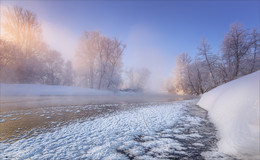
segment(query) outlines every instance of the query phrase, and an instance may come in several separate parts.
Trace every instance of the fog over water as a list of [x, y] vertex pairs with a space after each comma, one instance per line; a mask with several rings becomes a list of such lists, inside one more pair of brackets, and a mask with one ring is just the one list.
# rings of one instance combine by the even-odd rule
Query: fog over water
[[79, 96], [0, 96], [0, 119], [1, 121], [0, 126], [1, 130], [0, 141], [7, 141], [11, 142], [28, 137], [37, 135], [41, 133], [53, 131], [57, 128], [77, 121], [78, 122], [99, 117], [103, 117], [125, 111], [133, 109], [137, 107], [144, 107], [148, 105], [152, 105], [161, 103], [194, 98], [191, 96], [179, 96], [163, 93], [159, 94], [149, 93], [144, 93], [134, 94], [128, 93], [126, 94], [103, 95]]
[[107, 95], [103, 96], [98, 95], [78, 96], [1, 96], [1, 112], [3, 112], [15, 110], [21, 110], [34, 108], [41, 107], [66, 106], [77, 105], [100, 104], [115, 103], [119, 104], [128, 103], [132, 103], [155, 102], [167, 102], [194, 98], [196, 96], [183, 96], [164, 93], [145, 93], [133, 94], [129, 93], [124, 95], [122, 94]]

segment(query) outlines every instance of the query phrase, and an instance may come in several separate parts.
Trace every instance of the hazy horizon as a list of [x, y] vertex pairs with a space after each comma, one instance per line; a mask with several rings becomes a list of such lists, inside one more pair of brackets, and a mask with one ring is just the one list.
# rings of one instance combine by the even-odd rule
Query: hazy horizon
[[91, 31], [98, 31], [111, 38], [115, 37], [127, 45], [123, 57], [123, 69], [128, 69], [132, 67], [139, 68], [146, 67], [151, 71], [151, 75], [149, 88], [156, 90], [160, 89], [166, 79], [170, 77], [175, 64], [175, 57], [182, 52], [187, 52], [193, 57], [198, 53], [197, 48], [202, 37], [206, 38], [211, 46], [214, 53], [218, 53], [224, 36], [228, 31], [231, 24], [235, 22], [243, 23], [246, 28], [254, 28], [259, 27], [260, 12], [259, 5], [260, 1], [209, 1], [196, 1], [192, 2], [188, 1], [152, 1], [148, 4], [147, 1], [47, 1], [4, 1], [1, 1], [1, 7], [17, 5], [34, 12], [42, 25], [43, 37], [47, 44], [52, 48], [60, 52], [65, 60], [73, 60], [79, 39], [84, 30]]

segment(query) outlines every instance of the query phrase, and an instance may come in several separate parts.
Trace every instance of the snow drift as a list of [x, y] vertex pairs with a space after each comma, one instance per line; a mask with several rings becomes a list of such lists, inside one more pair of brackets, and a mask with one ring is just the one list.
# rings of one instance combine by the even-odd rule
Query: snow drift
[[260, 73], [260, 69], [258, 71], [230, 82], [222, 85], [202, 95], [200, 100], [197, 105], [198, 105], [207, 110], [208, 110], [210, 118], [216, 126], [220, 139], [218, 144], [219, 150], [225, 153], [239, 156], [239, 157], [247, 159], [260, 159], [260, 132], [259, 105]]

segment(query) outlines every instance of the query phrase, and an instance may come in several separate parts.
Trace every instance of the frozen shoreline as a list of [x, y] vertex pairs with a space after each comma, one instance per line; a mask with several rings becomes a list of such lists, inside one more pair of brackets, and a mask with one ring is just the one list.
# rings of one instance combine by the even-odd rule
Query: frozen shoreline
[[13, 143], [0, 143], [0, 159], [14, 159], [12, 158], [24, 159], [28, 158], [35, 159], [60, 159], [64, 158], [69, 159], [128, 159], [132, 157], [138, 159], [179, 158], [183, 157], [190, 158], [201, 158], [203, 157], [207, 159], [223, 157], [230, 157], [221, 153], [217, 152], [216, 145], [214, 145], [216, 141], [214, 126], [207, 120], [206, 112], [202, 109], [195, 106], [198, 100], [191, 100], [160, 103], [151, 103], [139, 108], [135, 108], [125, 111], [111, 114], [111, 115], [99, 117], [81, 122], [76, 122], [67, 126], [62, 127], [52, 132], [43, 133], [39, 135], [26, 139], [22, 139]]
[[176, 102], [174, 108], [171, 104], [159, 106], [150, 106], [143, 108], [106, 117], [101, 117], [94, 120], [81, 123], [76, 123], [60, 129], [52, 133], [47, 133], [27, 139], [20, 140], [12, 144], [0, 144], [1, 158], [2, 159], [6, 157], [11, 158], [15, 158], [17, 157], [22, 159], [29, 158], [35, 159], [40, 158], [81, 158], [97, 159], [114, 156], [125, 157], [116, 153], [116, 149], [122, 142], [131, 140], [136, 135], [148, 133], [173, 125], [178, 118], [182, 113], [181, 109], [182, 105], [180, 102]]

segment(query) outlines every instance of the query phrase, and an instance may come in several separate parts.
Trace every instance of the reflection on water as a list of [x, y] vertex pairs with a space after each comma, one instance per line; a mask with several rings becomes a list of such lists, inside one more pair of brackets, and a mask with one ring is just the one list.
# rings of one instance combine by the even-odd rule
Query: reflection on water
[[39, 134], [43, 132], [53, 131], [57, 128], [76, 121], [80, 122], [102, 116], [102, 117], [119, 112], [139, 107], [147, 106], [149, 104], [156, 105], [156, 103], [188, 99], [195, 98], [190, 96], [177, 96], [166, 94], [138, 94], [136, 95], [125, 95], [103, 96], [51, 96], [29, 97], [1, 97], [0, 110], [0, 141], [5, 142], [11, 142]]

